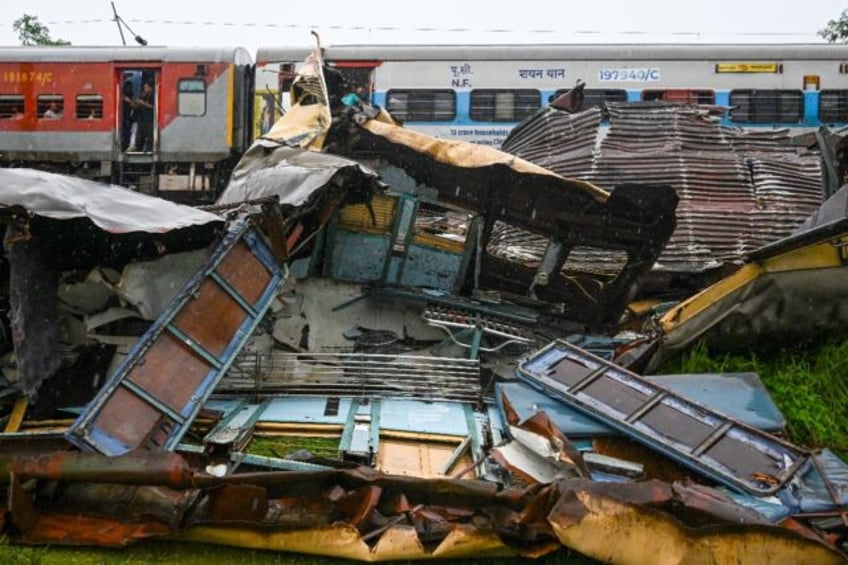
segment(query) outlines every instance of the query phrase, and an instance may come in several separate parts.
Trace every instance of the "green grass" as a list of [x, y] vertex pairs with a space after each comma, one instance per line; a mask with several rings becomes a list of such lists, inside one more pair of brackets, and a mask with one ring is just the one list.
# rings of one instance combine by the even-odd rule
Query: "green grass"
[[686, 373], [757, 372], [778, 407], [786, 418], [788, 434], [793, 442], [810, 448], [829, 447], [844, 457], [848, 452], [848, 337], [812, 343], [799, 344], [795, 347], [756, 352], [711, 354], [702, 343], [662, 367], [664, 374]]
[[[34, 565], [135, 565], [151, 563], [164, 563], [184, 565], [235, 564], [246, 565], [349, 565], [356, 562], [348, 560], [280, 552], [235, 548], [193, 543], [174, 543], [162, 541], [148, 541], [117, 549], [57, 547], [34, 547], [0, 544], [0, 563]], [[519, 562], [530, 562], [542, 565], [571, 565], [596, 563], [587, 558], [562, 550], [536, 560], [506, 559], [489, 559], [477, 562], [489, 565], [509, 565]], [[474, 560], [440, 560], [439, 563], [452, 564], [463, 564]], [[409, 565], [423, 563], [420, 561], [398, 561], [382, 563]]]
[[248, 446], [247, 451], [252, 454], [269, 457], [282, 458], [298, 450], [308, 450], [314, 457], [333, 458], [338, 458], [339, 438], [285, 437], [259, 437], [253, 439]]

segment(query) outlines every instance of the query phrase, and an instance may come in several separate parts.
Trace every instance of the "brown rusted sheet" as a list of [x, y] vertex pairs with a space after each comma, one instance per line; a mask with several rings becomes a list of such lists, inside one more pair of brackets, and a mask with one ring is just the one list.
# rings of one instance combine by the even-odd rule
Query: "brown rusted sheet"
[[[516, 555], [538, 556], [563, 544], [597, 559], [619, 563], [781, 562], [792, 563], [839, 563], [842, 557], [817, 540], [773, 526], [711, 488], [655, 481], [619, 484], [573, 479], [522, 489], [499, 490], [495, 485], [479, 481], [431, 480], [385, 475], [366, 468], [303, 473], [273, 472], [214, 477], [189, 469], [178, 456], [140, 452], [128, 457], [109, 458], [92, 453], [5, 462], [5, 468], [13, 470], [9, 501], [12, 542], [117, 545], [153, 535], [166, 535], [170, 538], [349, 558], [363, 561]], [[100, 500], [110, 488], [119, 499], [120, 484], [133, 487], [132, 508]], [[170, 485], [174, 488], [138, 486], [147, 476], [150, 483]], [[70, 521], [67, 509], [73, 507], [77, 519]], [[65, 499], [54, 494], [72, 492]]]

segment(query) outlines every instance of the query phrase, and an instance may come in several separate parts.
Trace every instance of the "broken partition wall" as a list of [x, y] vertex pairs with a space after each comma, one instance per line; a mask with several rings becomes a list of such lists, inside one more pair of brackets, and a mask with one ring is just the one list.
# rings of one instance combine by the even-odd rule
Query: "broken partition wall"
[[260, 232], [254, 228], [249, 218], [237, 222], [218, 245], [203, 267], [190, 279], [170, 304], [166, 311], [142, 337], [120, 367], [67, 432], [67, 438], [82, 449], [98, 451], [107, 455], [120, 455], [136, 449], [174, 449], [203, 405], [265, 314], [287, 272], [277, 261]]

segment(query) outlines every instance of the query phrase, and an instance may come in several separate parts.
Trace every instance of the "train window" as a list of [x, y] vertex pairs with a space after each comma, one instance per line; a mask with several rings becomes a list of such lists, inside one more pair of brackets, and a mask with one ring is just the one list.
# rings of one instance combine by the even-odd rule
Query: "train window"
[[340, 66], [335, 68], [341, 72], [344, 79], [350, 92], [355, 92], [362, 100], [369, 100], [372, 92], [372, 81], [373, 67], [346, 67]]
[[78, 119], [101, 119], [103, 116], [103, 99], [101, 95], [91, 94], [81, 94], [76, 97], [75, 117]]
[[642, 92], [642, 100], [647, 101], [662, 101], [675, 102], [689, 104], [714, 104], [715, 99], [713, 91], [707, 90], [671, 89], [665, 90], [646, 90]]
[[25, 105], [24, 102], [24, 97], [21, 95], [0, 95], [0, 119], [19, 119], [23, 118]]
[[180, 79], [178, 85], [178, 114], [184, 116], [203, 116], [206, 112], [206, 82], [202, 79], [192, 78], [190, 79]]
[[848, 122], [848, 90], [823, 90], [820, 92], [819, 111], [820, 121], [825, 123], [842, 122]]
[[50, 94], [45, 95], [38, 95], [36, 102], [37, 102], [36, 109], [38, 117], [46, 119], [57, 119], [62, 117], [64, 113], [64, 99], [62, 95]]
[[[616, 102], [626, 102], [627, 98], [627, 94], [626, 90], [620, 89], [584, 89], [584, 98], [581, 110], [585, 110], [594, 107], [605, 108], [609, 103]], [[556, 91], [549, 101], [550, 102], [562, 95], [567, 93], [570, 89], [561, 89]]]
[[454, 91], [446, 89], [442, 90], [398, 90], [392, 89], [387, 92], [387, 110], [396, 118], [403, 121], [416, 121], [427, 122], [450, 121], [454, 120], [456, 113], [456, 96]]
[[772, 122], [791, 123], [801, 123], [803, 116], [803, 95], [801, 91], [795, 90], [734, 90], [730, 92], [731, 118], [734, 122], [745, 123], [768, 123]]
[[520, 121], [537, 111], [540, 107], [540, 91], [532, 89], [480, 89], [470, 91], [470, 111], [471, 119], [475, 121], [492, 122], [511, 122]]

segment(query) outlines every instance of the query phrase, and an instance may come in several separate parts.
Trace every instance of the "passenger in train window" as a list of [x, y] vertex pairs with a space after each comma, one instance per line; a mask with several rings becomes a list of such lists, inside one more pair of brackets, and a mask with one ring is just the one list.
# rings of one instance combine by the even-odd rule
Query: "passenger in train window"
[[15, 107], [12, 111], [10, 118], [13, 120], [20, 120], [24, 118], [24, 114], [19, 107]]
[[138, 130], [136, 142], [137, 151], [148, 152], [152, 151], [153, 137], [154, 101], [153, 94], [153, 89], [150, 83], [145, 82], [142, 86], [142, 90], [138, 98], [135, 99], [135, 113], [138, 124]]
[[62, 111], [59, 106], [57, 102], [54, 101], [49, 103], [48, 108], [44, 112], [42, 117], [46, 119], [58, 119], [62, 117]]

